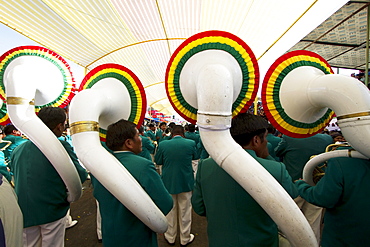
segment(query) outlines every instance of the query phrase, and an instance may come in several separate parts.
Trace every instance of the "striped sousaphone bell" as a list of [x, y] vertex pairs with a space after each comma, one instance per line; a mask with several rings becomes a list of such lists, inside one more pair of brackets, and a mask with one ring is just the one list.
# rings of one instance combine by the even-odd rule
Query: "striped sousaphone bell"
[[[313, 52], [298, 50], [286, 54], [277, 59], [269, 69], [264, 79], [262, 87], [262, 101], [264, 110], [268, 119], [276, 129], [288, 136], [299, 138], [308, 137], [320, 132], [328, 125], [335, 112], [338, 120], [338, 124], [345, 138], [351, 145], [355, 149], [363, 156], [370, 157], [370, 150], [369, 137], [367, 137], [370, 133], [370, 92], [366, 86], [358, 80], [349, 76], [335, 75], [327, 62], [321, 57]], [[314, 167], [310, 167], [310, 172], [304, 172], [304, 180], [308, 175], [311, 183], [312, 180], [312, 174]], [[326, 157], [336, 157], [334, 151], [327, 153]]]
[[134, 214], [145, 224], [155, 232], [162, 233], [167, 230], [167, 222], [166, 218], [139, 184], [119, 161], [113, 156], [101, 145], [101, 141], [105, 141], [106, 130], [109, 125], [121, 119], [128, 120], [140, 126], [144, 119], [146, 108], [146, 97], [144, 89], [139, 79], [132, 71], [125, 67], [117, 64], [103, 64], [90, 71], [85, 77], [80, 87], [79, 92], [74, 98], [71, 103], [70, 110], [70, 122], [72, 139], [77, 156], [81, 161], [100, 183]]
[[253, 102], [257, 94], [259, 79], [259, 70], [257, 61], [252, 51], [245, 42], [231, 33], [220, 31], [206, 31], [195, 35], [189, 38], [181, 44], [172, 56], [167, 67], [166, 78], [166, 85], [167, 95], [174, 109], [182, 116], [190, 122], [197, 123], [202, 141], [209, 155], [252, 196], [279, 226], [294, 246], [317, 246], [317, 241], [307, 221], [295, 203], [277, 181], [252, 157], [233, 140], [229, 131], [232, 117], [241, 112], [245, 112]]
[[47, 106], [58, 107], [66, 107], [74, 95], [74, 81], [69, 66], [65, 60], [56, 53], [46, 48], [37, 46], [22, 46], [9, 50], [0, 57], [0, 97], [4, 104], [0, 111], [0, 123], [5, 124], [11, 122], [31, 140], [44, 154], [53, 165], [63, 180], [68, 190], [68, 201], [74, 201], [80, 198], [82, 194], [82, 186], [77, 172], [68, 154], [52, 132], [35, 114], [40, 109]]

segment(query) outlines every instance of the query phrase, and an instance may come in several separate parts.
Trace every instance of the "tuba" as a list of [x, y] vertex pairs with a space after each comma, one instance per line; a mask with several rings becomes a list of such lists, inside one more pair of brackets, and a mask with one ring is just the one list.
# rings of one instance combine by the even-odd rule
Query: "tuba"
[[313, 232], [304, 216], [285, 190], [281, 186], [259, 163], [239, 146], [232, 138], [229, 131], [232, 117], [241, 112], [245, 112], [253, 102], [257, 94], [259, 77], [259, 71], [257, 61], [252, 51], [245, 42], [230, 33], [219, 31], [206, 31], [195, 35], [189, 38], [181, 44], [172, 56], [167, 67], [166, 78], [166, 85], [167, 95], [173, 107], [180, 115], [193, 124], [197, 123], [202, 141], [209, 155], [252, 196], [270, 216], [284, 232], [294, 246], [318, 246]]

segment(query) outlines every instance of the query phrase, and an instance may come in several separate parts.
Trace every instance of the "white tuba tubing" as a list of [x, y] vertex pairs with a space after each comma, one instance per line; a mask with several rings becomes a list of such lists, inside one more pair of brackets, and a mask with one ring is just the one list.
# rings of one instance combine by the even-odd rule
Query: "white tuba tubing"
[[305, 122], [304, 116], [309, 116], [304, 112], [317, 112], [323, 109], [328, 108], [332, 109], [336, 114], [338, 118], [338, 125], [347, 141], [353, 146], [353, 148], [370, 158], [370, 144], [368, 141], [370, 137], [370, 92], [366, 86], [357, 79], [347, 76], [330, 74], [325, 75], [319, 70], [315, 68], [302, 66], [291, 71], [286, 77], [283, 82], [284, 89], [280, 90], [280, 98], [287, 101], [282, 104], [288, 115], [296, 120]]
[[276, 223], [279, 227], [286, 235], [288, 239], [293, 246], [318, 246], [316, 238], [311, 228], [306, 219], [296, 204], [271, 174], [266, 171], [262, 166], [233, 140], [229, 132], [231, 124], [231, 116], [232, 94], [233, 82], [232, 77], [228, 69], [222, 65], [218, 64], [210, 64], [203, 67], [199, 74], [197, 86], [198, 98], [198, 124], [202, 141], [206, 149], [212, 158], [230, 175], [254, 198]]
[[348, 149], [345, 150], [337, 150], [324, 153], [321, 154], [316, 156], [308, 161], [305, 166], [303, 170], [303, 180], [312, 186], [315, 186], [315, 183], [313, 181], [313, 172], [316, 166], [332, 158], [341, 157], [348, 157], [364, 159], [368, 159], [369, 158], [360, 153], [356, 151]]
[[[30, 139], [41, 151], [51, 163], [61, 177], [67, 188], [68, 192], [67, 201], [72, 202], [78, 200], [82, 194], [82, 187], [80, 178], [68, 154], [53, 132], [36, 116], [34, 105], [26, 104], [7, 104], [7, 111], [12, 123]], [[17, 97], [25, 99], [25, 103], [33, 100], [38, 89], [38, 82], [43, 75], [43, 71], [44, 67], [39, 65], [39, 63], [31, 63], [35, 61], [31, 57], [21, 57], [16, 61], [11, 63], [6, 70], [5, 81], [7, 98], [12, 97]]]
[[[72, 135], [72, 139], [77, 155], [81, 161], [100, 183], [145, 224], [155, 232], [162, 233], [166, 231], [168, 226], [166, 218], [139, 184], [119, 161], [112, 155], [101, 145], [98, 131], [87, 131], [78, 133]], [[117, 99], [122, 98], [118, 91], [110, 88], [101, 88], [97, 89], [91, 88], [82, 91], [72, 99], [70, 110], [70, 120], [71, 124], [82, 121], [93, 121], [98, 122], [101, 115], [110, 116], [115, 114], [108, 114], [116, 108], [123, 107], [122, 104], [117, 104]], [[117, 122], [120, 118], [113, 120]]]

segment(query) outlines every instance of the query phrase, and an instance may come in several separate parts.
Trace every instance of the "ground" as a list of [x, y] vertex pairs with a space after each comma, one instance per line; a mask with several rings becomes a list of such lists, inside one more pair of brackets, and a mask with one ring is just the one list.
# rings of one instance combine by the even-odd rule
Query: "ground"
[[[72, 218], [78, 220], [78, 225], [66, 230], [65, 247], [100, 247], [104, 245], [98, 242], [96, 231], [96, 205], [95, 200], [92, 194], [92, 189], [90, 180], [87, 180], [83, 185], [84, 191], [82, 197], [77, 201], [71, 204], [71, 214]], [[192, 233], [196, 236], [194, 241], [189, 247], [208, 247], [208, 240], [206, 232], [206, 227], [207, 223], [205, 217], [198, 216], [193, 211]], [[165, 247], [170, 246], [164, 241], [163, 234], [158, 234], [158, 247]], [[179, 237], [177, 237], [176, 246], [180, 246]]]

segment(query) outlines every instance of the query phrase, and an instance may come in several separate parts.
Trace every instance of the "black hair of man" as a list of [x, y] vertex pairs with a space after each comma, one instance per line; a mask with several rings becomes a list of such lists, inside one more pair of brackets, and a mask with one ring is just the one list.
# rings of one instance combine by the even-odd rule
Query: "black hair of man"
[[172, 136], [179, 135], [184, 136], [184, 127], [180, 125], [175, 125], [172, 129]]
[[8, 124], [10, 125], [5, 126], [3, 130], [3, 131], [5, 135], [9, 135], [12, 134], [12, 133], [14, 130], [17, 131], [17, 128], [12, 124]]
[[269, 125], [267, 121], [263, 118], [259, 116], [248, 113], [241, 113], [232, 119], [230, 131], [231, 135], [236, 142], [242, 147], [248, 145], [255, 135], [260, 137], [263, 142], [264, 136], [266, 132]]
[[106, 136], [106, 144], [108, 148], [114, 151], [120, 151], [122, 147], [126, 141], [126, 140], [134, 138], [137, 132], [135, 124], [129, 121], [122, 119], [108, 126]]
[[167, 123], [165, 122], [161, 122], [159, 126], [160, 127], [164, 125], [167, 126]]
[[168, 127], [172, 129], [176, 124], [175, 122], [170, 122], [172, 123], [169, 123]]
[[63, 123], [65, 122], [67, 117], [64, 109], [57, 107], [44, 107], [39, 111], [38, 116], [42, 121], [49, 129], [53, 131], [57, 126], [58, 124]]
[[149, 128], [154, 127], [154, 124], [150, 123], [148, 126]]
[[140, 133], [144, 133], [144, 126], [140, 126], [139, 130], [138, 128], [139, 132]]
[[195, 132], [196, 128], [197, 127], [193, 124], [189, 124], [188, 127], [188, 131], [191, 132]]
[[268, 133], [275, 134], [276, 130], [271, 123], [269, 123], [269, 127], [267, 128], [268, 132]]

